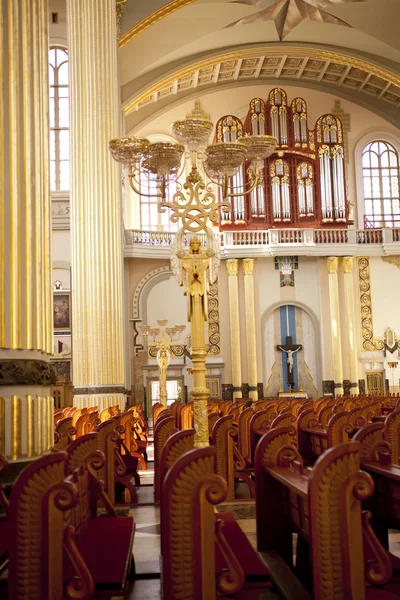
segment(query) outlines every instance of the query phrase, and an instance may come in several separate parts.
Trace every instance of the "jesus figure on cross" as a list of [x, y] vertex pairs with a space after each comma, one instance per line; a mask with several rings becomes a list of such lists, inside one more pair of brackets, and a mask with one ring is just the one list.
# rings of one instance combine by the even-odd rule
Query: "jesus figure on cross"
[[300, 350], [300, 347], [294, 350], [289, 350], [291, 349], [285, 350], [283, 347], [279, 346], [279, 349], [284, 352], [287, 353], [287, 361], [289, 372], [290, 373], [292, 373], [293, 369], [293, 354]]
[[295, 385], [293, 373], [294, 362], [293, 355], [297, 352], [302, 349], [302, 345], [298, 344], [292, 344], [292, 340], [291, 336], [286, 336], [286, 344], [280, 345], [276, 347], [279, 351], [287, 353], [287, 360], [286, 358], [287, 366], [287, 381], [290, 391], [293, 391]]

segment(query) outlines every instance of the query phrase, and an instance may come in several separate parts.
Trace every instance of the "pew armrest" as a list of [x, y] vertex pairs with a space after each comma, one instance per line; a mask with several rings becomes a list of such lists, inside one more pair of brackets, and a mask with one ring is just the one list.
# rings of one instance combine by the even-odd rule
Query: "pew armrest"
[[280, 594], [287, 600], [311, 600], [312, 596], [307, 592], [303, 586], [298, 580], [290, 568], [279, 554], [273, 550], [259, 552], [259, 555], [263, 560], [270, 573], [270, 575], [279, 591]]

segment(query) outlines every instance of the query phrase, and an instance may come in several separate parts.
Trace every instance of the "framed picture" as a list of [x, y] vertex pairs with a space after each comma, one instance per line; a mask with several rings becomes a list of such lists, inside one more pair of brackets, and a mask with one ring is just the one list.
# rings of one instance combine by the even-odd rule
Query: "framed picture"
[[62, 331], [71, 330], [71, 322], [70, 299], [70, 292], [61, 292], [59, 293], [54, 293], [53, 300], [54, 330], [57, 331], [64, 330]]

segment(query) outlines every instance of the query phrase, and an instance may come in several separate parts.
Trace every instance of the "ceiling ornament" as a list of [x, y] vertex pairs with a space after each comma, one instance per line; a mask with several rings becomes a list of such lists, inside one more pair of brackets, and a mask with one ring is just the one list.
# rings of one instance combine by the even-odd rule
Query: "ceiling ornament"
[[232, 23], [229, 27], [270, 21], [274, 21], [280, 40], [282, 40], [303, 21], [308, 21], [321, 22], [343, 26], [352, 27], [348, 23], [336, 17], [329, 12], [329, 8], [342, 4], [353, 2], [362, 2], [365, 0], [238, 0], [234, 3], [248, 5], [260, 9], [259, 11]]
[[352, 93], [357, 93], [387, 102], [394, 108], [400, 107], [400, 77], [382, 67], [345, 54], [307, 47], [282, 47], [278, 48], [261, 46], [260, 48], [245, 49], [209, 58], [178, 70], [157, 82], [126, 102], [123, 108], [125, 115], [170, 96], [176, 99], [177, 94], [191, 90], [212, 85], [225, 84], [231, 81], [235, 82], [257, 80], [271, 80], [281, 79], [286, 81], [299, 80], [306, 84], [313, 83], [331, 86], [338, 86]]

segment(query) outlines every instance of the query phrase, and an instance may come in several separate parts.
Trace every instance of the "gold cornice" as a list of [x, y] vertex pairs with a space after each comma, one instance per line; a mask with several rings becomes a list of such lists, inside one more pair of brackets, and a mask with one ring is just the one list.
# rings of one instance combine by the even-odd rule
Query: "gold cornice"
[[160, 20], [168, 16], [174, 12], [194, 2], [196, 0], [173, 0], [155, 11], [135, 25], [127, 32], [120, 37], [119, 42], [119, 46], [120, 48], [127, 44], [132, 39]]
[[[250, 48], [219, 55], [196, 62], [167, 76], [151, 86], [130, 100], [123, 108], [125, 114], [129, 114], [151, 96], [177, 81], [200, 70], [212, 67], [230, 61], [276, 57], [299, 58], [307, 58], [314, 60], [329, 61], [363, 71], [366, 76], [375, 76], [392, 85], [400, 88], [400, 76], [382, 67], [349, 55], [307, 47], [295, 47], [283, 45], [278, 47], [263, 46], [258, 48]], [[314, 80], [307, 80], [311, 85]]]

